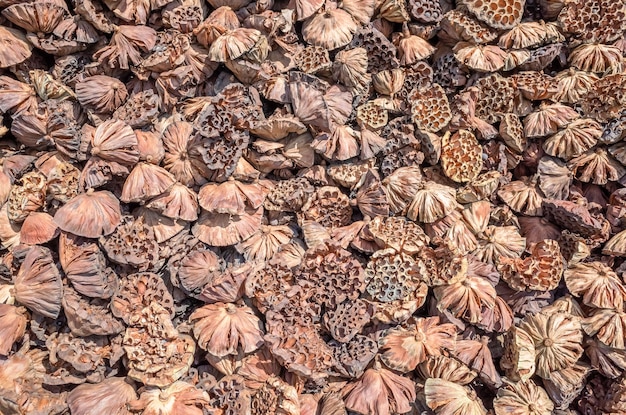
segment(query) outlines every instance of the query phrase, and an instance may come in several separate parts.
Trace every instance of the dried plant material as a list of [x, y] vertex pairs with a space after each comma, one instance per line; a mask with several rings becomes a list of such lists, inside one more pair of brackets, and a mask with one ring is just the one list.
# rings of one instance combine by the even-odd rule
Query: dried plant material
[[158, 196], [168, 190], [176, 181], [172, 175], [166, 170], [153, 164], [144, 162], [141, 162], [136, 165], [125, 180], [120, 200], [127, 203], [132, 202], [144, 202], [153, 197]]
[[103, 336], [120, 334], [125, 328], [124, 323], [113, 316], [109, 307], [109, 301], [100, 299], [90, 299], [82, 296], [69, 286], [65, 286], [62, 303], [64, 313], [67, 319], [69, 329], [76, 336], [85, 336], [96, 335]]
[[432, 223], [456, 210], [458, 206], [455, 193], [453, 188], [434, 182], [422, 182], [412, 201], [407, 210], [407, 215], [410, 219], [419, 221], [425, 223]]
[[602, 134], [601, 126], [593, 120], [581, 118], [573, 121], [567, 125], [565, 129], [550, 137], [544, 142], [543, 147], [547, 154], [568, 160], [581, 155], [595, 145]]
[[61, 310], [61, 299], [63, 296], [63, 287], [60, 274], [54, 263], [50, 250], [46, 248], [38, 246], [34, 246], [28, 250], [23, 262], [18, 271], [14, 282], [15, 297], [18, 303], [22, 304], [31, 310], [47, 317], [54, 318], [58, 317]]
[[455, 58], [462, 64], [473, 70], [481, 72], [496, 72], [504, 67], [507, 56], [506, 52], [496, 46], [490, 45], [474, 45], [466, 43], [458, 43], [453, 49]]
[[564, 278], [569, 291], [575, 296], [582, 296], [582, 302], [587, 305], [594, 307], [601, 308], [622, 309], [626, 293], [626, 289], [615, 273], [612, 269], [600, 262], [590, 262], [588, 263], [577, 263], [569, 267], [564, 273]]
[[455, 358], [444, 355], [439, 355], [428, 358], [418, 366], [417, 371], [423, 379], [436, 378], [466, 386], [476, 378], [477, 374], [466, 365]]
[[128, 325], [132, 321], [137, 320], [141, 315], [142, 311], [152, 303], [158, 304], [160, 308], [167, 311], [172, 318], [173, 314], [173, 299], [161, 277], [152, 273], [136, 273], [128, 276], [120, 280], [119, 288], [111, 300], [110, 308], [113, 315], [124, 320]]
[[394, 413], [403, 414], [411, 411], [411, 403], [415, 401], [416, 396], [414, 383], [409, 379], [395, 374], [391, 371], [382, 367], [379, 363], [375, 363], [373, 367], [367, 370], [359, 380], [349, 384], [342, 391], [345, 397], [345, 401], [346, 409], [360, 413], [370, 413], [380, 415]]
[[500, 187], [497, 193], [500, 198], [514, 211], [530, 216], [542, 216], [542, 204], [543, 198], [540, 190], [537, 185], [538, 177], [534, 176], [531, 178], [522, 178], [525, 180], [513, 181]]
[[452, 46], [459, 42], [467, 42], [475, 44], [483, 44], [492, 42], [498, 36], [496, 32], [459, 9], [453, 9], [446, 13], [440, 23], [442, 33], [438, 34], [441, 39]]
[[420, 129], [429, 132], [436, 132], [444, 128], [448, 123], [452, 116], [447, 97], [443, 88], [436, 84], [417, 90], [413, 91], [409, 99], [412, 103], [411, 112], [413, 120]]
[[526, 382], [534, 375], [536, 367], [535, 364], [535, 358], [536, 352], [533, 339], [522, 329], [514, 325], [505, 335], [504, 340], [504, 353], [500, 362], [500, 366], [504, 369], [507, 377], [512, 380]]
[[5, 68], [22, 63], [24, 61], [30, 57], [32, 53], [32, 46], [21, 32], [15, 29], [2, 26], [0, 29], [0, 51], [0, 68]]
[[455, 357], [467, 365], [473, 370], [477, 372], [482, 380], [497, 387], [501, 386], [502, 381], [494, 365], [492, 355], [488, 345], [490, 337], [484, 336], [479, 340], [481, 341], [468, 339], [464, 340], [458, 340], [456, 347], [453, 353]]
[[567, 106], [560, 104], [553, 104], [551, 105], [542, 105], [539, 110], [532, 113], [527, 116], [524, 121], [524, 127], [525, 135], [529, 138], [543, 137], [557, 132], [559, 128], [564, 127], [572, 121], [580, 117], [578, 113], [573, 109]]
[[469, 182], [476, 178], [482, 169], [482, 150], [474, 135], [470, 131], [464, 130], [460, 130], [451, 135], [446, 133], [442, 140], [442, 145], [441, 162], [445, 175], [456, 182]]
[[258, 349], [263, 343], [263, 325], [248, 306], [238, 306], [228, 303], [216, 303], [199, 308], [190, 316], [190, 320], [193, 325], [194, 335], [198, 340], [200, 347], [216, 356], [224, 356], [230, 354], [236, 354], [239, 348], [245, 353], [249, 353]]
[[[79, 236], [94, 238], [112, 233], [121, 221], [121, 215], [119, 201], [109, 191], [100, 191], [96, 192], [89, 190], [88, 192], [77, 196], [69, 201], [60, 209], [55, 214], [54, 220], [61, 230], [72, 233]], [[90, 212], [80, 214], [80, 212]]]
[[123, 83], [117, 79], [103, 75], [95, 75], [78, 82], [75, 87], [78, 100], [83, 105], [93, 110], [98, 113], [112, 113], [124, 103], [128, 95], [127, 89]]
[[8, 304], [0, 304], [0, 340], [0, 355], [9, 355], [14, 343], [20, 340], [24, 336], [27, 322], [26, 309]]
[[20, 229], [20, 241], [25, 244], [32, 245], [43, 244], [50, 241], [58, 236], [59, 232], [59, 229], [49, 214], [42, 212], [32, 212], [24, 221]]
[[564, 262], [559, 245], [556, 240], [543, 240], [533, 245], [530, 250], [531, 254], [526, 259], [516, 258], [512, 259], [508, 258], [500, 258], [499, 269], [503, 278], [512, 288], [520, 291], [527, 290], [546, 291], [555, 289], [558, 285], [564, 270]]
[[84, 384], [78, 386], [70, 392], [67, 398], [68, 405], [72, 413], [83, 415], [95, 415], [103, 413], [108, 413], [120, 415], [130, 415], [131, 413], [127, 406], [131, 402], [137, 399], [135, 389], [125, 378], [119, 377], [112, 377], [95, 384]]
[[[558, 21], [567, 33], [573, 34], [582, 40], [588, 42], [609, 42], [618, 38], [623, 30], [623, 26], [619, 23], [626, 14], [626, 8], [624, 4], [611, 2], [606, 0], [597, 0], [590, 2], [578, 1], [566, 2], [558, 15]], [[597, 14], [597, 19], [590, 20], [587, 17], [593, 14]]]
[[536, 353], [536, 374], [543, 378], [550, 378], [550, 373], [559, 370], [568, 368], [574, 365], [583, 352], [582, 343], [582, 331], [580, 320], [564, 312], [547, 315], [541, 313], [525, 317], [520, 326], [533, 340]]
[[432, 378], [425, 381], [424, 388], [424, 397], [426, 405], [437, 415], [457, 414], [478, 415], [486, 415], [487, 411], [474, 390], [443, 379]]
[[597, 147], [571, 160], [570, 163], [573, 169], [574, 173], [581, 182], [590, 183], [605, 185], [608, 181], [619, 181], [626, 173], [626, 169], [607, 152], [605, 148]]
[[554, 407], [553, 403], [544, 389], [537, 385], [531, 380], [526, 381], [510, 382], [507, 381], [503, 387], [499, 389], [498, 394], [494, 402], [494, 408], [496, 415], [515, 413], [534, 415], [548, 415], [553, 413]]
[[207, 392], [196, 388], [191, 384], [182, 381], [178, 381], [166, 387], [164, 390], [154, 387], [150, 387], [141, 391], [139, 399], [130, 403], [129, 407], [133, 410], [142, 410], [145, 415], [153, 415], [168, 414], [173, 415], [183, 413], [193, 415], [202, 415], [202, 408], [209, 406], [210, 398]]
[[442, 355], [444, 350], [455, 350], [456, 328], [453, 324], [439, 324], [439, 317], [409, 319], [407, 323], [407, 328], [398, 327], [387, 330], [379, 340], [379, 347], [382, 353], [380, 358], [387, 367], [405, 373], [415, 369], [421, 363], [425, 361], [430, 357]]
[[[398, 253], [391, 249], [386, 249], [375, 252], [372, 257], [365, 270], [365, 279], [367, 292], [373, 299], [383, 302], [390, 302], [407, 299], [419, 286], [423, 284], [422, 280], [427, 272], [426, 266], [423, 262], [403, 253]], [[394, 268], [395, 272], [388, 272]]]
[[594, 85], [598, 78], [595, 74], [583, 71], [578, 71], [571, 67], [570, 69], [562, 71], [555, 75], [555, 79], [558, 83], [558, 90], [553, 97], [556, 100], [568, 104], [573, 104], [578, 102], [584, 97], [593, 89]]
[[400, 59], [400, 65], [413, 65], [419, 61], [428, 58], [435, 52], [435, 48], [422, 38], [411, 34], [405, 23], [403, 31], [395, 43], [399, 53]]
[[157, 38], [156, 32], [152, 28], [145, 26], [138, 26], [122, 25], [116, 27], [110, 42], [107, 46], [99, 50], [94, 54], [94, 58], [103, 65], [107, 65], [112, 68], [129, 69], [130, 65], [139, 65], [141, 57], [141, 51], [149, 51], [155, 46]]
[[304, 40], [308, 43], [313, 45], [322, 47], [328, 50], [333, 50], [351, 43], [354, 34], [358, 28], [357, 24], [349, 13], [342, 9], [337, 8], [333, 10], [328, 10], [318, 13], [304, 22], [302, 31]]
[[344, 85], [354, 89], [357, 95], [366, 91], [371, 81], [371, 75], [367, 72], [368, 58], [366, 49], [358, 47], [352, 49], [339, 51], [335, 57], [332, 68], [333, 76]]
[[595, 238], [603, 240], [608, 239], [608, 233], [610, 225], [603, 217], [591, 213], [584, 205], [564, 200], [548, 199], [544, 199], [543, 204], [543, 208], [548, 218], [554, 220], [555, 223], [565, 229], [578, 233], [582, 236], [588, 238]]
[[622, 71], [621, 52], [617, 47], [599, 44], [583, 44], [573, 50], [569, 57], [571, 65], [575, 68], [585, 72], [600, 73], [618, 73]]
[[218, 185], [210, 183], [203, 186], [200, 190], [198, 196], [198, 200], [201, 207], [208, 212], [213, 212], [222, 214], [241, 215], [248, 209], [256, 209], [261, 206], [269, 189], [261, 183], [256, 183], [248, 184], [240, 182], [231, 178], [228, 181]]
[[582, 320], [582, 327], [586, 334], [590, 336], [594, 336], [604, 344], [610, 347], [622, 350], [626, 349], [626, 344], [624, 340], [624, 332], [626, 321], [626, 314], [620, 310], [602, 309], [596, 309], [586, 318]]
[[467, 274], [456, 280], [451, 281], [448, 285], [435, 286], [434, 293], [438, 301], [437, 308], [440, 310], [448, 310], [458, 318], [461, 318], [471, 323], [476, 323], [481, 320], [482, 312], [482, 307], [493, 308], [495, 305], [496, 293], [495, 289], [488, 280], [479, 275], [473, 275]]

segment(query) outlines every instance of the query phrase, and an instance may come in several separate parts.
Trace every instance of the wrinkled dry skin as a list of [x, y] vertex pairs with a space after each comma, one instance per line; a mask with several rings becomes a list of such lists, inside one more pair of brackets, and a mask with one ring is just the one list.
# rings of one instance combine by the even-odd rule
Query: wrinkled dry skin
[[626, 263], [626, 109], [626, 4], [620, 0], [291, 0], [47, 0], [27, 2], [0, 0], [0, 412], [14, 414], [274, 415], [323, 414], [547, 415], [553, 413], [616, 414], [624, 412], [626, 359]]

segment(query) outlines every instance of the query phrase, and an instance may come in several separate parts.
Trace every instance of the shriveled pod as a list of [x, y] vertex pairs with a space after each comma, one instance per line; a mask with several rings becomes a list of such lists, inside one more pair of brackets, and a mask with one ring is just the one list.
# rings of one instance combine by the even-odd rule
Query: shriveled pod
[[10, 352], [15, 342], [20, 340], [24, 335], [27, 322], [27, 316], [26, 309], [8, 304], [0, 304], [0, 355], [8, 355]]
[[546, 41], [547, 35], [547, 29], [545, 23], [541, 22], [531, 22], [523, 22], [518, 24], [499, 38], [498, 45], [503, 48], [510, 49], [524, 49], [539, 46]]
[[32, 53], [32, 45], [21, 32], [15, 29], [2, 26], [0, 28], [0, 68], [6, 68], [21, 63], [30, 57]]
[[195, 28], [193, 32], [198, 42], [202, 45], [207, 48], [220, 36], [228, 31], [233, 30], [240, 27], [240, 23], [235, 13], [231, 7], [227, 6], [221, 6], [216, 9], [199, 25]]
[[424, 379], [435, 378], [441, 379], [461, 385], [467, 385], [473, 381], [476, 378], [477, 374], [466, 365], [454, 357], [449, 357], [445, 355], [439, 355], [428, 358], [418, 366], [417, 371]]
[[446, 323], [440, 324], [438, 317], [412, 319], [408, 320], [408, 329], [398, 327], [385, 331], [379, 341], [379, 347], [382, 353], [381, 360], [390, 368], [405, 373], [415, 369], [421, 363], [430, 357], [442, 355], [445, 351], [454, 350], [456, 342], [456, 327], [452, 324]]
[[49, 249], [38, 246], [33, 246], [28, 252], [16, 276], [14, 287], [16, 300], [31, 310], [42, 315], [53, 319], [57, 318], [61, 310], [61, 302], [63, 295], [63, 286], [60, 274], [56, 266]]
[[455, 414], [478, 415], [486, 415], [487, 411], [474, 390], [446, 380], [434, 378], [426, 379], [424, 387], [424, 397], [426, 405], [436, 414], [440, 415]]
[[30, 32], [39, 33], [50, 33], [57, 27], [62, 20], [66, 12], [66, 8], [52, 2], [38, 2], [36, 3], [31, 3], [15, 4], [8, 7], [2, 11], [3, 16], [16, 25]]
[[621, 52], [617, 47], [608, 45], [598, 44], [582, 44], [574, 49], [569, 56], [569, 61], [573, 67], [582, 71], [602, 74], [607, 73], [620, 73], [624, 67], [621, 58]]
[[553, 135], [544, 141], [543, 147], [547, 154], [567, 160], [579, 156], [587, 151], [596, 144], [602, 135], [602, 128], [598, 122], [588, 118], [581, 118], [575, 120], [570, 123], [562, 130]]
[[193, 221], [197, 219], [199, 207], [197, 194], [192, 190], [183, 184], [175, 183], [169, 190], [151, 200], [145, 207], [155, 210], [167, 217], [174, 219], [180, 219], [186, 221]]
[[258, 231], [261, 225], [263, 214], [263, 207], [256, 209], [248, 208], [242, 214], [234, 215], [227, 213], [210, 213], [206, 211], [202, 211], [198, 220], [192, 228], [192, 233], [203, 242], [215, 246], [225, 246], [234, 245], [245, 240]]
[[475, 45], [464, 43], [459, 43], [453, 49], [455, 58], [462, 64], [473, 70], [481, 72], [496, 72], [504, 67], [507, 57], [507, 53], [498, 47], [491, 45]]
[[203, 349], [216, 356], [223, 356], [231, 354], [237, 354], [238, 350], [248, 353], [253, 352], [263, 345], [263, 324], [246, 305], [240, 306], [229, 303], [217, 303], [198, 308], [190, 317], [193, 328], [194, 335]]
[[121, 25], [115, 27], [114, 33], [108, 45], [98, 50], [94, 55], [94, 59], [101, 63], [107, 65], [112, 68], [126, 69], [130, 69], [130, 64], [138, 66], [141, 62], [141, 51], [149, 51], [155, 46], [157, 39], [157, 34], [155, 30], [147, 26], [142, 26]]
[[302, 30], [303, 37], [306, 42], [316, 46], [320, 46], [330, 51], [346, 45], [352, 41], [353, 36], [358, 29], [358, 25], [347, 11], [337, 8], [338, 9], [328, 10], [316, 14], [304, 22]]
[[493, 357], [489, 345], [489, 337], [483, 336], [478, 340], [466, 339], [458, 341], [455, 349], [453, 355], [478, 373], [481, 380], [488, 384], [498, 387], [502, 386], [502, 380], [493, 362]]
[[529, 138], [534, 138], [541, 137], [556, 133], [558, 129], [564, 127], [572, 121], [581, 116], [572, 108], [562, 104], [554, 104], [550, 105], [542, 104], [539, 110], [531, 113], [524, 120], [524, 127], [525, 135]]
[[160, 195], [169, 189], [176, 181], [172, 175], [166, 170], [153, 164], [144, 162], [139, 162], [133, 169], [125, 181], [120, 199], [126, 203], [133, 202], [145, 202], [151, 198]]
[[200, 190], [198, 196], [199, 203], [202, 208], [209, 212], [214, 212], [224, 214], [228, 214], [239, 215], [243, 213], [249, 208], [256, 209], [262, 205], [269, 190], [267, 186], [260, 182], [249, 184], [243, 183], [231, 178], [226, 182], [219, 184], [210, 183], [203, 186]]
[[544, 389], [537, 385], [530, 379], [525, 381], [512, 382], [507, 381], [504, 386], [499, 389], [496, 399], [494, 401], [494, 408], [496, 415], [502, 415], [514, 413], [525, 413], [531, 415], [548, 415], [553, 414], [554, 404]]
[[94, 414], [96, 410], [108, 413], [122, 415], [130, 415], [131, 413], [127, 405], [138, 398], [133, 386], [126, 378], [118, 377], [110, 377], [99, 383], [93, 384], [86, 383], [78, 386], [69, 393], [67, 399], [67, 403], [72, 413], [88, 415]]
[[50, 241], [59, 235], [59, 229], [52, 217], [48, 213], [42, 212], [33, 212], [23, 221], [20, 231], [20, 241], [25, 244], [32, 245], [36, 245], [43, 244]]
[[505, 335], [504, 340], [504, 354], [500, 362], [500, 366], [505, 372], [508, 378], [517, 381], [527, 381], [534, 375], [535, 369], [535, 355], [536, 353], [533, 339], [522, 329], [514, 325]]
[[595, 262], [572, 264], [564, 273], [564, 279], [569, 291], [575, 296], [582, 297], [583, 304], [598, 308], [621, 309], [626, 298], [626, 289], [613, 270], [603, 263], [594, 261]]
[[34, 212], [42, 208], [45, 204], [46, 184], [46, 178], [41, 173], [34, 171], [23, 175], [18, 183], [14, 185], [11, 189], [7, 203], [7, 212], [10, 220], [19, 223], [24, 221], [30, 213]]
[[[267, 40], [261, 32], [255, 29], [249, 28], [237, 28], [226, 32], [213, 41], [209, 50], [209, 59], [215, 62], [225, 62], [239, 58], [247, 54], [256, 52], [260, 53], [259, 62], [263, 61], [267, 55], [268, 51]], [[265, 44], [261, 43], [265, 40]]]
[[112, 233], [120, 223], [121, 219], [121, 213], [119, 201], [113, 194], [107, 191], [94, 192], [92, 188], [86, 193], [76, 196], [59, 209], [54, 216], [54, 220], [61, 230], [80, 236], [91, 238], [95, 238]]
[[419, 189], [415, 194], [411, 203], [408, 208], [407, 215], [410, 219], [419, 221], [425, 223], [432, 223], [456, 210], [459, 206], [456, 200], [456, 194], [453, 188], [434, 182], [422, 182]]
[[90, 141], [91, 147], [90, 152], [93, 156], [97, 156], [101, 159], [129, 166], [135, 165], [139, 159], [139, 155], [137, 149], [137, 139], [134, 132], [131, 127], [122, 121], [116, 120], [107, 120], [101, 124], [96, 128]]
[[105, 75], [94, 75], [76, 83], [75, 89], [78, 100], [84, 106], [93, 110], [98, 113], [112, 113], [123, 104], [128, 96], [128, 92], [125, 85], [119, 80]]
[[429, 57], [435, 52], [435, 48], [422, 38], [411, 34], [408, 29], [408, 26], [404, 23], [402, 32], [396, 42], [396, 46], [400, 56], [400, 64], [409, 66]]
[[337, 53], [332, 68], [334, 78], [344, 85], [348, 87], [354, 88], [356, 93], [362, 93], [367, 90], [372, 80], [372, 76], [368, 73], [368, 69], [367, 51], [363, 48], [355, 48], [348, 50], [343, 50]]

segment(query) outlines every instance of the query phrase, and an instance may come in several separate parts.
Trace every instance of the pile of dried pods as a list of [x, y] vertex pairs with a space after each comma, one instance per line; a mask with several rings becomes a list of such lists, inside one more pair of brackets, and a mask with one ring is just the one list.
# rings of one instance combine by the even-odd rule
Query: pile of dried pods
[[199, 0], [0, 0], [0, 413], [38, 415], [335, 415], [348, 414], [523, 415], [626, 414], [626, 121], [626, 0], [456, 0]]

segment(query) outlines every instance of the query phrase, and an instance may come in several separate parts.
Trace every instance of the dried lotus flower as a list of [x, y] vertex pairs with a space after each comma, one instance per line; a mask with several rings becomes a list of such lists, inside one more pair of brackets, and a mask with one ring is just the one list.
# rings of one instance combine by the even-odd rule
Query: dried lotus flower
[[[234, 60], [251, 53], [254, 54], [256, 49], [261, 54], [259, 62], [264, 60], [267, 55], [267, 40], [261, 32], [252, 28], [247, 28], [240, 27], [226, 32], [213, 41], [209, 50], [208, 56], [211, 61], [218, 62], [225, 62]], [[262, 45], [263, 40], [265, 40], [265, 46]]]
[[543, 198], [540, 190], [537, 185], [538, 179], [537, 175], [531, 178], [523, 178], [523, 180], [513, 181], [500, 187], [497, 193], [500, 198], [514, 211], [530, 216], [542, 216], [542, 204]]
[[135, 389], [126, 378], [118, 377], [110, 377], [98, 383], [92, 384], [88, 383], [80, 385], [73, 389], [67, 396], [67, 402], [72, 414], [81, 415], [95, 415], [105, 413], [119, 415], [131, 415], [132, 413], [128, 408], [128, 404], [137, 399]]
[[464, 130], [460, 130], [451, 135], [446, 133], [442, 139], [441, 164], [445, 175], [456, 182], [468, 182], [474, 180], [478, 175], [482, 169], [483, 165], [482, 160], [482, 149], [475, 137], [470, 131]]
[[456, 195], [453, 188], [434, 182], [422, 182], [419, 189], [416, 193], [407, 211], [407, 215], [410, 219], [425, 223], [432, 223], [456, 210], [459, 206], [456, 200]]
[[87, 108], [92, 109], [98, 113], [112, 113], [123, 104], [128, 96], [128, 92], [125, 85], [119, 80], [105, 75], [94, 75], [76, 83], [75, 89], [77, 98], [81, 104]]
[[34, 245], [43, 244], [50, 241], [58, 236], [59, 230], [53, 219], [49, 214], [42, 212], [32, 212], [24, 221], [20, 229], [20, 242], [29, 245]]
[[56, 266], [49, 249], [38, 246], [34, 246], [28, 250], [23, 262], [18, 271], [16, 276], [14, 285], [15, 297], [18, 303], [22, 304], [31, 310], [42, 315], [53, 319], [57, 318], [61, 310], [61, 300], [63, 296], [63, 286], [59, 271]]
[[426, 379], [424, 386], [424, 397], [426, 405], [437, 415], [487, 415], [487, 411], [482, 402], [474, 390], [446, 380], [434, 378]]
[[266, 261], [272, 258], [279, 250], [281, 246], [289, 242], [294, 235], [290, 227], [286, 226], [270, 226], [262, 225], [259, 231], [246, 240], [237, 244], [236, 249], [243, 254], [246, 260], [257, 260]]
[[562, 104], [556, 104], [548, 105], [542, 104], [539, 110], [531, 113], [524, 120], [524, 127], [525, 135], [529, 138], [543, 137], [557, 132], [559, 128], [565, 127], [568, 124], [581, 116], [572, 108]]
[[577, 263], [570, 266], [564, 273], [564, 279], [568, 289], [573, 296], [582, 296], [582, 300], [583, 304], [598, 308], [620, 309], [623, 307], [626, 296], [626, 288], [612, 269], [606, 265], [600, 262], [590, 262], [586, 263]]
[[583, 329], [588, 336], [594, 336], [604, 344], [610, 347], [622, 350], [626, 349], [625, 331], [626, 327], [626, 315], [622, 310], [602, 309], [596, 309], [590, 313], [588, 317], [582, 320], [582, 325]]
[[508, 49], [522, 49], [540, 46], [546, 40], [547, 34], [546, 23], [530, 21], [528, 22], [521, 22], [507, 32], [500, 36], [498, 43], [500, 47]]
[[393, 96], [399, 92], [403, 87], [406, 75], [405, 71], [399, 68], [393, 68], [395, 69], [383, 70], [371, 76], [373, 86], [376, 91], [383, 95]]
[[438, 286], [434, 288], [434, 294], [438, 301], [437, 306], [438, 310], [448, 310], [458, 318], [462, 318], [473, 324], [479, 322], [482, 316], [482, 307], [493, 308], [495, 305], [496, 293], [495, 289], [487, 279], [479, 275], [474, 275], [466, 274], [457, 280], [446, 285]]
[[556, 101], [568, 104], [574, 104], [580, 101], [593, 87], [598, 78], [595, 74], [577, 70], [573, 68], [569, 68], [556, 74], [555, 79], [558, 83], [558, 91], [553, 97]]
[[423, 379], [436, 378], [462, 385], [467, 385], [473, 381], [476, 378], [477, 374], [466, 365], [454, 357], [449, 357], [445, 355], [437, 355], [428, 358], [418, 366], [417, 371]]
[[456, 347], [453, 352], [453, 355], [462, 362], [478, 373], [480, 378], [486, 383], [497, 387], [501, 386], [502, 381], [493, 362], [492, 354], [488, 346], [489, 342], [489, 337], [483, 336], [479, 341], [470, 339], [458, 340]]
[[505, 372], [508, 378], [515, 381], [527, 381], [535, 374], [535, 355], [536, 353], [533, 339], [522, 329], [514, 325], [504, 336], [504, 353], [500, 362], [500, 366]]
[[195, 36], [198, 43], [207, 48], [220, 36], [226, 32], [240, 27], [240, 23], [235, 13], [231, 7], [227, 6], [220, 6], [210, 13], [211, 14], [193, 30]]
[[415, 387], [414, 382], [407, 378], [396, 374], [389, 370], [382, 367], [380, 363], [375, 362], [373, 367], [365, 371], [362, 377], [348, 384], [342, 391], [344, 397], [346, 409], [359, 413], [365, 413], [375, 415], [385, 415], [393, 413], [402, 414], [410, 412], [412, 408], [411, 404], [416, 400]]
[[403, 212], [418, 190], [422, 179], [421, 169], [416, 166], [412, 167], [402, 167], [396, 170], [382, 181], [391, 211], [397, 214]]
[[505, 385], [498, 390], [497, 397], [493, 400], [495, 415], [516, 414], [541, 415], [549, 415], [553, 414], [554, 404], [544, 389], [537, 385], [531, 380], [517, 382], [505, 381]]
[[367, 71], [367, 51], [363, 48], [355, 48], [347, 50], [343, 50], [337, 53], [332, 68], [333, 77], [342, 84], [346, 86], [354, 89], [356, 95], [363, 93], [367, 90], [371, 81], [371, 76]]
[[396, 41], [396, 46], [399, 53], [400, 61], [400, 65], [407, 66], [413, 65], [419, 61], [428, 58], [435, 52], [435, 48], [422, 38], [411, 34], [405, 22], [402, 32]]
[[540, 313], [528, 316], [523, 319], [519, 327], [527, 333], [533, 340], [536, 352], [536, 374], [543, 378], [550, 378], [550, 373], [573, 366], [583, 353], [582, 343], [583, 335], [580, 320], [564, 312], [548, 314]]
[[27, 322], [26, 309], [8, 304], [4, 304], [0, 303], [0, 355], [6, 355], [10, 354], [13, 344], [24, 336]]
[[253, 352], [263, 345], [263, 324], [254, 314], [253, 310], [244, 305], [240, 306], [229, 303], [215, 303], [198, 308], [190, 315], [190, 322], [193, 326], [193, 331], [200, 347], [216, 356], [223, 356], [231, 354], [237, 354], [239, 347], [245, 353]]
[[623, 165], [613, 158], [605, 148], [597, 147], [589, 150], [583, 154], [570, 160], [570, 166], [576, 176], [581, 182], [605, 185], [609, 181], [619, 181], [626, 173], [626, 169]]
[[103, 235], [109, 235], [114, 231], [121, 221], [121, 213], [119, 201], [109, 191], [103, 191], [95, 192], [91, 189], [84, 193], [79, 195], [70, 200], [57, 211], [54, 217], [54, 221], [61, 230], [80, 236], [91, 238], [97, 238]]
[[138, 66], [141, 62], [141, 51], [149, 51], [155, 46], [157, 39], [157, 34], [155, 30], [147, 26], [141, 26], [121, 25], [116, 27], [112, 37], [108, 45], [98, 50], [93, 57], [100, 63], [108, 66], [112, 68], [126, 69], [130, 69], [130, 64]]
[[319, 12], [304, 22], [302, 29], [303, 38], [307, 43], [324, 48], [331, 51], [349, 44], [358, 28], [357, 24], [349, 13], [342, 9], [338, 8], [333, 10], [328, 10]]
[[573, 67], [582, 71], [602, 74], [607, 73], [619, 73], [623, 70], [622, 56], [621, 52], [617, 47], [613, 46], [598, 44], [584, 44], [575, 48], [569, 56], [570, 63]]
[[[23, 83], [7, 76], [0, 76], [0, 111], [4, 113], [8, 112], [17, 113], [24, 111], [31, 111], [37, 108], [38, 103], [35, 92], [32, 86], [26, 83]], [[1, 34], [0, 35], [0, 39], [2, 39]]]
[[379, 341], [379, 349], [381, 353], [381, 361], [389, 368], [405, 373], [413, 370], [429, 357], [442, 355], [445, 350], [451, 351], [455, 349], [456, 339], [456, 326], [448, 323], [440, 324], [438, 317], [408, 319], [405, 329], [400, 326], [385, 331]]
[[33, 47], [31, 44], [21, 32], [15, 29], [2, 26], [0, 26], [0, 68], [5, 68], [22, 63], [31, 56]]
[[464, 43], [459, 43], [453, 49], [455, 58], [462, 64], [473, 70], [481, 72], [495, 72], [503, 68], [507, 57], [507, 53], [498, 47], [493, 45], [475, 45]]
[[116, 120], [107, 120], [99, 125], [94, 132], [90, 142], [91, 146], [90, 151], [92, 155], [104, 160], [131, 166], [137, 163], [139, 159], [137, 148], [137, 139], [131, 127], [122, 121]]
[[193, 385], [189, 383], [181, 381], [177, 381], [163, 389], [156, 387], [148, 387], [141, 391], [139, 399], [129, 403], [129, 408], [134, 411], [142, 410], [144, 415], [176, 415], [180, 414], [199, 415], [203, 414], [202, 408], [210, 405], [210, 398], [207, 392], [197, 388]]
[[599, 123], [591, 119], [585, 118], [581, 118], [571, 122], [562, 130], [545, 140], [543, 144], [543, 148], [547, 154], [560, 158], [564, 160], [568, 160], [581, 155], [593, 147], [598, 141], [602, 135], [602, 128]]
[[208, 183], [201, 188], [198, 195], [198, 200], [201, 207], [207, 211], [223, 214], [241, 215], [248, 209], [256, 209], [261, 206], [269, 190], [266, 186], [259, 182], [248, 184], [230, 178], [228, 181], [220, 184]]
[[610, 238], [602, 248], [602, 255], [621, 256], [626, 256], [626, 241], [625, 239], [626, 235], [626, 231], [621, 231]]
[[169, 190], [176, 181], [172, 175], [166, 170], [153, 164], [144, 162], [139, 162], [133, 169], [125, 180], [120, 199], [125, 203], [138, 202], [145, 202], [151, 198], [158, 196]]
[[586, 346], [585, 353], [589, 358], [592, 368], [596, 369], [603, 375], [609, 378], [614, 379], [620, 377], [624, 369], [626, 369], [626, 350], [622, 350], [611, 348], [599, 341], [595, 340], [587, 340], [585, 346]]

